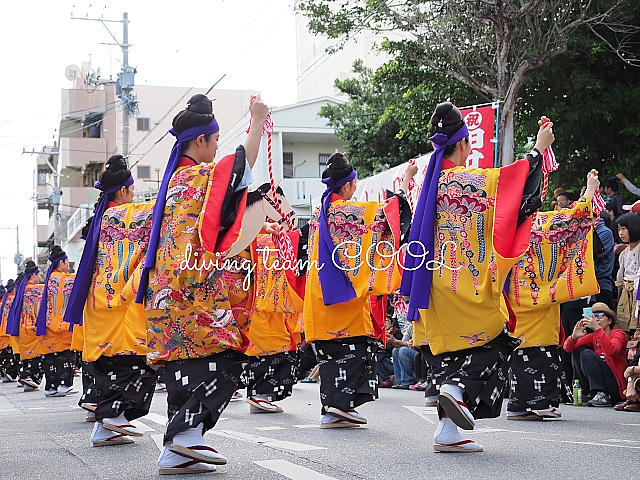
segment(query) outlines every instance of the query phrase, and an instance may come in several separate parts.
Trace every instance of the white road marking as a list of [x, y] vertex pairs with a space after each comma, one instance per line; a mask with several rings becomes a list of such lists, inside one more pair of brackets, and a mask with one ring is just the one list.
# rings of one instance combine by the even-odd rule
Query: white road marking
[[573, 444], [578, 445], [601, 446], [605, 446], [609, 447], [618, 448], [635, 449], [640, 450], [640, 446], [625, 445], [609, 444], [605, 443], [589, 442], [574, 441], [562, 440], [558, 440], [542, 438], [538, 438], [520, 437], [520, 439], [526, 440], [551, 442]]
[[47, 408], [45, 407], [27, 407], [27, 409], [32, 410], [47, 410]]
[[138, 429], [143, 432], [155, 431], [155, 430], [144, 423], [138, 420], [133, 420], [129, 422], [136, 427]]
[[24, 414], [23, 412], [16, 408], [14, 404], [7, 399], [6, 397], [2, 396], [0, 396], [0, 412], [10, 412], [15, 413]]
[[640, 444], [640, 441], [636, 440], [618, 439], [608, 439], [607, 442], [629, 443], [636, 444]]
[[305, 424], [301, 425], [293, 425], [294, 427], [303, 429], [310, 428], [318, 428], [321, 426], [318, 424]]
[[617, 424], [617, 425], [626, 426], [631, 426], [640, 427], [640, 424], [630, 424], [625, 423], [621, 424]]
[[262, 444], [271, 447], [294, 451], [307, 451], [325, 449], [327, 447], [322, 447], [293, 442], [283, 441], [251, 434], [227, 430], [219, 430], [217, 431], [211, 431], [212, 434], [224, 437], [248, 442], [258, 444]]
[[273, 471], [283, 476], [292, 480], [335, 480], [335, 478], [320, 473], [305, 467], [291, 463], [285, 460], [266, 460], [264, 461], [254, 461], [254, 463], [262, 467]]
[[159, 449], [161, 452], [163, 449], [163, 439], [164, 435], [162, 434], [152, 434], [154, 435], [150, 435], [152, 439]]
[[262, 431], [281, 430], [284, 430], [285, 428], [277, 426], [268, 426], [266, 427], [257, 427], [254, 429]]
[[[405, 408], [419, 416], [435, 426], [439, 423], [437, 411], [438, 410], [431, 407], [403, 406]], [[474, 428], [473, 433], [490, 433], [503, 432], [516, 433], [535, 434], [536, 432], [523, 431], [504, 429], [493, 428], [480, 425], [481, 424], [476, 424], [476, 428]], [[553, 435], [546, 432], [545, 435]]]
[[153, 413], [149, 413], [143, 417], [141, 417], [142, 419], [149, 420], [156, 423], [165, 426], [168, 420], [168, 418], [167, 417], [159, 414]]

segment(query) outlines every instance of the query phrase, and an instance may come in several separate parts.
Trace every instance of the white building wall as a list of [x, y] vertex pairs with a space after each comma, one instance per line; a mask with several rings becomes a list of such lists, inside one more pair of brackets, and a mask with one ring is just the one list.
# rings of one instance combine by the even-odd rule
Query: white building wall
[[[374, 46], [383, 40], [384, 36], [365, 31], [358, 33], [345, 45], [343, 49], [332, 54], [326, 53], [326, 48], [337, 44], [339, 40], [328, 39], [322, 36], [315, 36], [308, 31], [308, 19], [301, 15], [296, 15], [296, 21], [298, 101], [302, 101], [323, 96], [337, 97], [346, 100], [345, 96], [338, 91], [334, 85], [336, 79], [343, 80], [353, 76], [352, 69], [353, 62], [357, 59], [362, 59], [366, 66], [374, 70], [391, 58], [388, 54], [375, 51]], [[388, 32], [387, 37], [400, 38], [395, 34]]]

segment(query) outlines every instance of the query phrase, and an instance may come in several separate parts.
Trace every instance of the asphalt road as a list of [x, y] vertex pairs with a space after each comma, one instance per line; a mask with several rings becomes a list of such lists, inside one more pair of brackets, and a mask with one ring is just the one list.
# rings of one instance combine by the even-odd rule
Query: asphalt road
[[[293, 396], [280, 403], [286, 411], [280, 414], [249, 414], [249, 406], [243, 402], [232, 402], [215, 428], [206, 434], [207, 441], [230, 461], [212, 474], [177, 476], [181, 478], [267, 479], [322, 480], [441, 478], [510, 479], [603, 479], [622, 478], [637, 470], [640, 451], [640, 413], [615, 412], [612, 408], [598, 408], [562, 406], [563, 419], [540, 422], [507, 421], [505, 417], [480, 421], [469, 437], [484, 445], [485, 452], [472, 454], [433, 453], [432, 438], [437, 420], [435, 408], [423, 407], [422, 392], [383, 389], [379, 400], [358, 409], [370, 421], [367, 426], [350, 429], [319, 429], [320, 407], [317, 384], [300, 384], [295, 387]], [[13, 384], [0, 384], [0, 479], [137, 479], [158, 478], [156, 462], [166, 419], [166, 393], [155, 394], [150, 415], [139, 420], [138, 426], [146, 432], [135, 444], [95, 448], [89, 440], [93, 424], [84, 421], [85, 412], [76, 405], [78, 395], [46, 399], [41, 391], [25, 393]], [[76, 387], [80, 387], [80, 379], [76, 377]]]

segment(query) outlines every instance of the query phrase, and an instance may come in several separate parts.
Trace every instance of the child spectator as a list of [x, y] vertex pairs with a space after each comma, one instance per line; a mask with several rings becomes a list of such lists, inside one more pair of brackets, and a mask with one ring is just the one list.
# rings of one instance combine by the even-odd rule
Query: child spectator
[[617, 312], [620, 328], [626, 332], [637, 329], [638, 320], [636, 310], [636, 292], [637, 288], [636, 279], [640, 264], [640, 216], [633, 213], [629, 213], [621, 216], [617, 220], [618, 233], [623, 243], [628, 244], [628, 247], [619, 255], [619, 267], [617, 275], [616, 285], [618, 289], [619, 298]]

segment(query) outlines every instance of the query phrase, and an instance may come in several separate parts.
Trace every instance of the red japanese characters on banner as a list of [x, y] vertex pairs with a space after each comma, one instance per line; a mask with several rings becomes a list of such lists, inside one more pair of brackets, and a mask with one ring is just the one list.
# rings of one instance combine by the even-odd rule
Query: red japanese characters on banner
[[495, 144], [494, 138], [495, 110], [492, 105], [481, 107], [477, 107], [469, 109], [461, 109], [461, 113], [469, 131], [469, 140], [471, 144], [471, 151], [469, 156], [466, 161], [466, 167], [479, 168], [491, 168], [494, 166]]

